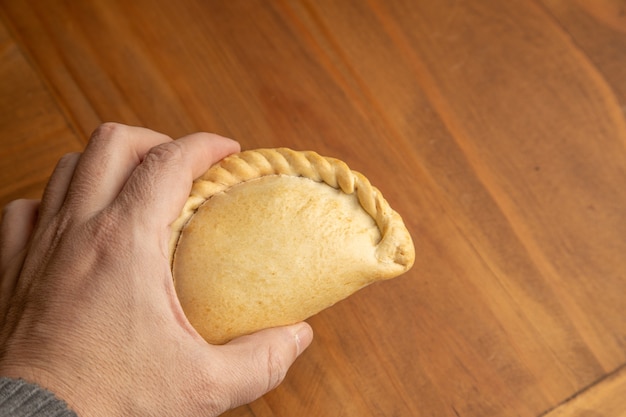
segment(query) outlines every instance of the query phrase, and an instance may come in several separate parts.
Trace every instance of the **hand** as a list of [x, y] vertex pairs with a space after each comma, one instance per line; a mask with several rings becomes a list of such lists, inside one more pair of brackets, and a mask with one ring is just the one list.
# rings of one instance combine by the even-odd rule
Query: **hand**
[[163, 135], [146, 129], [106, 123], [94, 133], [83, 154], [68, 154], [60, 160], [40, 201], [17, 200], [5, 208], [0, 231], [0, 375], [27, 379], [53, 391], [81, 416], [141, 415], [146, 416], [212, 416], [239, 405], [250, 402], [277, 386], [294, 360], [312, 341], [312, 331], [306, 323], [262, 331], [218, 347], [207, 344], [188, 323], [175, 295], [168, 257], [169, 226], [178, 215], [188, 195], [193, 180], [220, 159], [240, 148], [236, 142], [216, 135], [198, 133], [174, 141]]

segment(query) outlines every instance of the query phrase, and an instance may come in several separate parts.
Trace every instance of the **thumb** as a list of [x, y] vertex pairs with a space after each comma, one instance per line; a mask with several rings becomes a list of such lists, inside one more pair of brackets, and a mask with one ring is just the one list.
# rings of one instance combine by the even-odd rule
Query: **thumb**
[[274, 328], [263, 330], [253, 334], [237, 338], [222, 347], [226, 362], [230, 365], [228, 385], [232, 394], [232, 407], [250, 403], [276, 387], [283, 381], [289, 368], [300, 354], [309, 346], [313, 338], [313, 330], [307, 323], [303, 322], [294, 325]]

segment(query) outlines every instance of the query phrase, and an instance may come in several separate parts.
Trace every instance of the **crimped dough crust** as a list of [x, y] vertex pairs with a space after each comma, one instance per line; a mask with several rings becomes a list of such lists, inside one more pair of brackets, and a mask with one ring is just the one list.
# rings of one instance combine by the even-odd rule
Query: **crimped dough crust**
[[224, 343], [235, 337], [269, 327], [288, 324], [303, 320], [375, 281], [394, 277], [408, 270], [414, 262], [414, 249], [410, 236], [399, 215], [391, 209], [378, 190], [360, 173], [350, 170], [345, 163], [336, 159], [323, 157], [314, 152], [299, 152], [284, 148], [247, 151], [226, 158], [194, 182], [191, 194], [180, 216], [172, 226], [170, 253], [177, 294], [187, 317], [199, 333], [210, 343]]

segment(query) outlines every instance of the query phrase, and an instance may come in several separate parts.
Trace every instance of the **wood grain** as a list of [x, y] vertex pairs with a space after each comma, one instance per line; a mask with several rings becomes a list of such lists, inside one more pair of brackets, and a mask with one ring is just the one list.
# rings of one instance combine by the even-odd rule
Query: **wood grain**
[[574, 1], [552, 0], [542, 0], [543, 5], [567, 32], [577, 46], [611, 86], [611, 92], [618, 100], [622, 108], [626, 103], [626, 74], [623, 67], [615, 57], [621, 55], [626, 45], [626, 4], [622, 1], [600, 0], [580, 0]]
[[612, 417], [626, 416], [626, 411], [623, 398], [626, 391], [626, 368], [622, 368], [608, 376], [598, 383], [579, 393], [560, 406], [542, 416], [543, 417]]
[[[250, 405], [226, 413], [231, 416], [581, 416], [581, 409], [617, 417], [626, 406], [623, 398], [626, 330], [623, 300], [626, 289], [626, 125], [624, 118], [626, 74], [624, 3], [617, 1], [421, 1], [235, 0], [223, 3], [192, 0], [47, 2], [2, 0], [0, 6], [12, 37], [4, 34], [3, 76], [3, 99], [7, 110], [28, 91], [38, 91], [38, 100], [24, 100], [23, 118], [9, 117], [1, 124], [2, 202], [41, 188], [56, 152], [76, 147], [102, 120], [144, 125], [176, 137], [197, 130], [213, 131], [238, 139], [244, 148], [287, 146], [341, 158], [370, 179], [405, 218], [419, 252], [414, 269], [401, 278], [372, 286], [310, 319], [317, 338], [280, 387]], [[15, 154], [32, 162], [28, 170], [14, 161]]]
[[4, 25], [0, 25], [0, 90], [0, 130], [1, 134], [0, 159], [0, 207], [17, 198], [39, 198], [47, 180], [58, 159], [65, 153], [79, 150], [81, 145], [54, 99], [8, 33]]

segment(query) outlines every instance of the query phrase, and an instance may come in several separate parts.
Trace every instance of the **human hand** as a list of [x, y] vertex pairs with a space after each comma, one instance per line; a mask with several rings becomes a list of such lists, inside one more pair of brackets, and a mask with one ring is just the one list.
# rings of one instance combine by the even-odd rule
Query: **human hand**
[[49, 389], [63, 399], [81, 416], [141, 415], [146, 416], [212, 416], [239, 405], [252, 401], [278, 385], [295, 359], [312, 341], [312, 331], [306, 323], [266, 330], [237, 339], [223, 346], [210, 346], [195, 332], [186, 319], [175, 294], [168, 256], [169, 225], [175, 220], [188, 195], [192, 181], [217, 161], [240, 148], [235, 141], [209, 134], [195, 134], [176, 140], [146, 129], [106, 123], [96, 131], [82, 154], [70, 154], [61, 159], [51, 178], [41, 201], [17, 200], [5, 208], [0, 229], [0, 375], [28, 380]]

